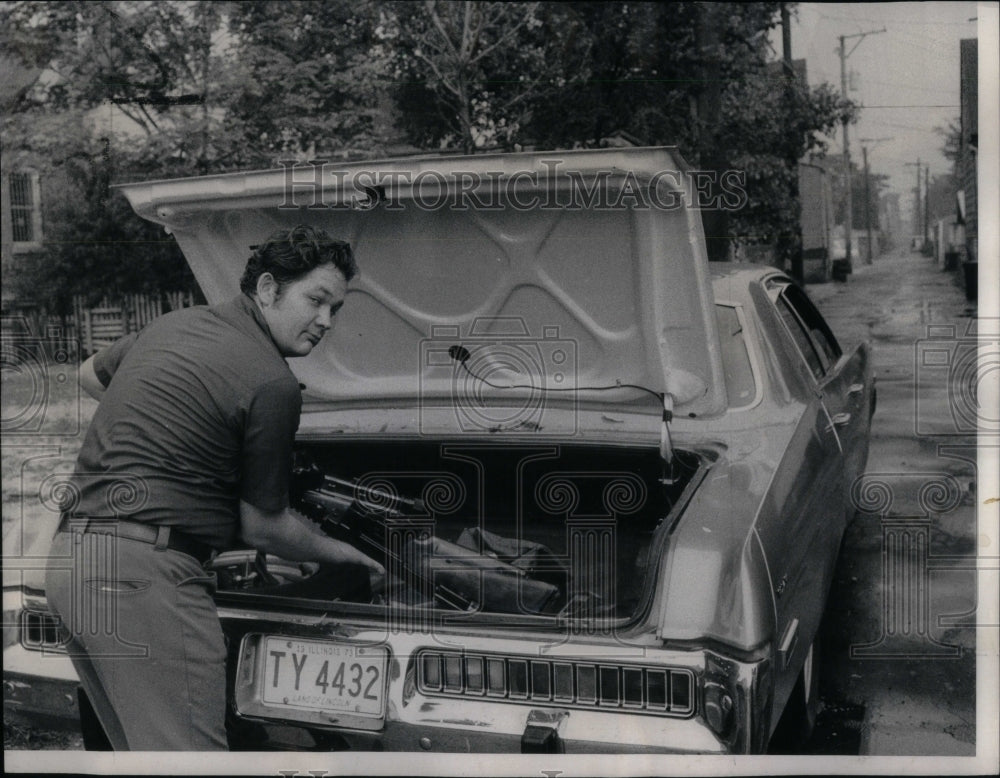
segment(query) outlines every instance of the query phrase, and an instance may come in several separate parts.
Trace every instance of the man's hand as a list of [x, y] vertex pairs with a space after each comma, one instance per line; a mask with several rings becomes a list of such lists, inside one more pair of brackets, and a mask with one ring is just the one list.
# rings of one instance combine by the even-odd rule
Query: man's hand
[[355, 563], [365, 566], [369, 572], [371, 587], [373, 594], [384, 589], [385, 570], [383, 566], [370, 557], [348, 544], [325, 535], [313, 523], [290, 508], [272, 514], [264, 512], [249, 503], [240, 501], [241, 537], [248, 544], [266, 553], [271, 553], [284, 559], [299, 562], [308, 561], [329, 564]]

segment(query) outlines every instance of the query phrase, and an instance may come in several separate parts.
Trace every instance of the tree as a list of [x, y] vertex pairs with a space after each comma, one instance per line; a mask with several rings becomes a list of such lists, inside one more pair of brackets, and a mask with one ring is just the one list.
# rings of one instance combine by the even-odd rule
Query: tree
[[30, 285], [32, 296], [50, 300], [58, 314], [70, 312], [70, 295], [81, 294], [92, 304], [104, 297], [115, 299], [125, 294], [138, 293], [158, 294], [162, 292], [197, 289], [194, 278], [175, 241], [160, 227], [136, 216], [123, 196], [112, 192], [109, 186], [116, 176], [116, 152], [106, 138], [101, 149], [74, 155], [52, 170], [45, 185], [46, 258], [21, 280]]
[[73, 293], [96, 297], [142, 291], [191, 289], [194, 281], [179, 249], [158, 227], [139, 218], [109, 186], [116, 180], [204, 173], [227, 154], [224, 133], [217, 132], [229, 92], [223, 86], [227, 69], [214, 39], [221, 22], [218, 6], [209, 2], [177, 3], [7, 3], [0, 11], [6, 35], [0, 44], [5, 55], [43, 70], [42, 76], [2, 120], [5, 164], [37, 170], [41, 178], [46, 257], [9, 282], [34, 298], [48, 299], [64, 311]]
[[957, 193], [962, 187], [962, 154], [960, 121], [956, 119], [949, 122], [947, 128], [936, 127], [935, 132], [944, 140], [941, 149], [943, 156], [953, 165], [950, 174], [935, 175], [931, 178], [927, 193], [928, 209], [931, 220], [954, 217], [957, 211]]
[[[734, 168], [746, 174], [747, 203], [739, 212], [706, 211], [706, 229], [726, 244], [731, 235], [770, 242], [795, 226], [794, 159], [822, 146], [822, 135], [853, 109], [828, 87], [787, 89], [773, 80], [767, 36], [777, 21], [780, 3], [437, 2], [409, 3], [386, 0], [213, 3], [206, 0], [100, 2], [15, 2], [0, 6], [1, 52], [45, 70], [45, 75], [2, 120], [5, 161], [30, 161], [46, 181], [53, 266], [60, 272], [47, 279], [62, 294], [114, 283], [124, 293], [149, 282], [178, 283], [180, 252], [145, 241], [151, 264], [137, 277], [134, 256], [107, 248], [141, 240], [151, 228], [112, 197], [94, 197], [109, 180], [139, 180], [268, 166], [283, 158], [380, 156], [395, 138], [422, 148], [460, 149], [598, 146], [617, 131], [650, 145], [676, 145], [691, 165], [718, 172]], [[126, 220], [120, 235], [109, 220]]]
[[723, 105], [724, 122], [717, 141], [730, 151], [730, 164], [746, 173], [747, 206], [732, 215], [732, 232], [752, 240], [771, 243], [782, 234], [795, 234], [798, 218], [798, 201], [793, 196], [798, 173], [797, 168], [789, 165], [789, 160], [801, 160], [810, 153], [822, 153], [827, 148], [824, 134], [832, 131], [840, 122], [845, 110], [853, 117], [853, 106], [845, 103], [828, 84], [811, 89], [798, 81], [789, 87], [784, 83], [782, 76], [772, 72], [743, 80], [726, 94]]
[[587, 54], [587, 44], [575, 45], [577, 25], [570, 10], [559, 4], [487, 2], [437, 2], [430, 0], [421, 4], [393, 2], [385, 6], [391, 14], [391, 24], [387, 26], [387, 37], [395, 51], [395, 75], [399, 82], [394, 95], [398, 104], [400, 124], [412, 141], [421, 146], [457, 148], [469, 153], [478, 148], [497, 146], [508, 148], [525, 141], [533, 110], [579, 77], [574, 75]]
[[19, 111], [35, 115], [103, 108], [116, 118], [123, 134], [139, 147], [150, 144], [151, 150], [171, 149], [171, 153], [156, 160], [161, 166], [179, 163], [180, 167], [204, 171], [212, 167], [221, 150], [216, 145], [220, 120], [232, 92], [230, 67], [217, 39], [222, 19], [219, 5], [205, 0], [193, 2], [112, 2], [72, 3], [61, 2], [13, 3], [3, 9], [2, 24], [13, 32], [3, 40], [4, 51], [46, 71]]
[[386, 81], [389, 75], [390, 55], [383, 41], [382, 20], [384, 13], [379, 4], [368, 0], [341, 0], [319, 3], [300, 0], [278, 3], [260, 0], [236, 4], [231, 8], [228, 28], [238, 50], [240, 73], [235, 86], [235, 96], [227, 111], [228, 130], [246, 151], [247, 164], [268, 165], [281, 158], [314, 158], [318, 155], [361, 155], [381, 150], [389, 130], [386, 124]]
[[956, 118], [948, 123], [947, 127], [936, 126], [933, 130], [944, 140], [941, 149], [943, 155], [952, 165], [953, 175], [957, 178], [961, 177], [960, 167], [962, 158], [962, 149], [961, 126], [960, 120]]

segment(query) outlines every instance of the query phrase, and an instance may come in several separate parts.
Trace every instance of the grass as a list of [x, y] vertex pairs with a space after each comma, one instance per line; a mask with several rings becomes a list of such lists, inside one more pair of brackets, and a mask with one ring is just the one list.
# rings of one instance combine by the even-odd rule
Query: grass
[[[3, 366], [0, 412], [3, 422], [3, 440], [0, 473], [2, 480], [3, 530], [6, 539], [11, 523], [40, 509], [50, 509], [51, 499], [43, 492], [48, 476], [71, 473], [87, 427], [98, 404], [78, 390], [77, 369], [75, 365], [51, 365], [43, 369], [36, 363], [12, 365], [6, 362]], [[17, 553], [15, 549], [5, 549], [5, 553]]]
[[4, 750], [83, 750], [83, 737], [78, 733], [72, 732], [48, 730], [23, 726], [4, 721]]

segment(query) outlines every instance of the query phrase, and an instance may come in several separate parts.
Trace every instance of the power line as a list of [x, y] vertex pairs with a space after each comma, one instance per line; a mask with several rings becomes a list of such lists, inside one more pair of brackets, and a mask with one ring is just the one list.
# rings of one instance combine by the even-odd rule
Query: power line
[[864, 22], [871, 24], [883, 24], [890, 23], [894, 26], [898, 24], [903, 25], [940, 26], [964, 26], [972, 22], [971, 21], [961, 22], [950, 22], [929, 20], [906, 21], [891, 19], [876, 19], [857, 17], [832, 16], [816, 11], [814, 12], [822, 18], [832, 21]]
[[920, 127], [874, 119], [869, 120], [874, 125], [925, 133], [933, 133], [937, 134], [937, 128]]
[[897, 108], [910, 109], [935, 108], [960, 108], [960, 104], [915, 104], [911, 105], [865, 105], [859, 106], [863, 109], [893, 109]]
[[916, 86], [911, 83], [899, 82], [888, 82], [863, 78], [863, 83], [883, 86], [887, 86], [914, 91], [943, 93], [946, 92], [950, 95], [955, 93], [956, 90], [951, 88], [933, 88]]

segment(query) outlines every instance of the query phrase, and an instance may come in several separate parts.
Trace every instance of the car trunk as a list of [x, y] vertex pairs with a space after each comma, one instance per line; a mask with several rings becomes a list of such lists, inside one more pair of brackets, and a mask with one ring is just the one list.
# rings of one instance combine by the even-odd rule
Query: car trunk
[[[121, 188], [137, 212], [174, 234], [210, 304], [233, 297], [250, 250], [275, 231], [307, 223], [351, 243], [360, 268], [332, 330], [306, 357], [288, 360], [314, 413], [304, 412], [293, 504], [328, 532], [360, 548], [387, 567], [386, 590], [370, 592], [363, 570], [330, 570], [263, 559], [242, 550], [224, 554], [216, 561], [223, 596], [276, 596], [311, 604], [468, 612], [492, 619], [574, 617], [625, 619], [638, 613], [651, 596], [650, 571], [656, 569], [670, 522], [700, 465], [697, 455], [673, 447], [669, 427], [674, 416], [707, 418], [726, 411], [726, 390], [702, 230], [687, 169], [673, 148], [650, 148], [435, 157], [315, 165], [190, 179], [129, 184]], [[307, 416], [335, 415], [342, 430], [325, 435]]]
[[350, 543], [383, 564], [387, 571], [384, 589], [372, 592], [364, 567], [289, 563], [272, 557], [263, 565], [253, 550], [227, 552], [215, 560], [221, 597], [234, 602], [279, 598], [287, 605], [377, 615], [388, 609], [462, 611], [471, 618], [593, 620], [619, 623], [640, 616], [652, 593], [651, 583], [674, 519], [703, 464], [701, 456], [678, 449], [668, 479], [657, 447], [507, 442], [423, 439], [391, 442], [369, 439], [300, 442], [297, 452], [293, 504], [326, 533]]

